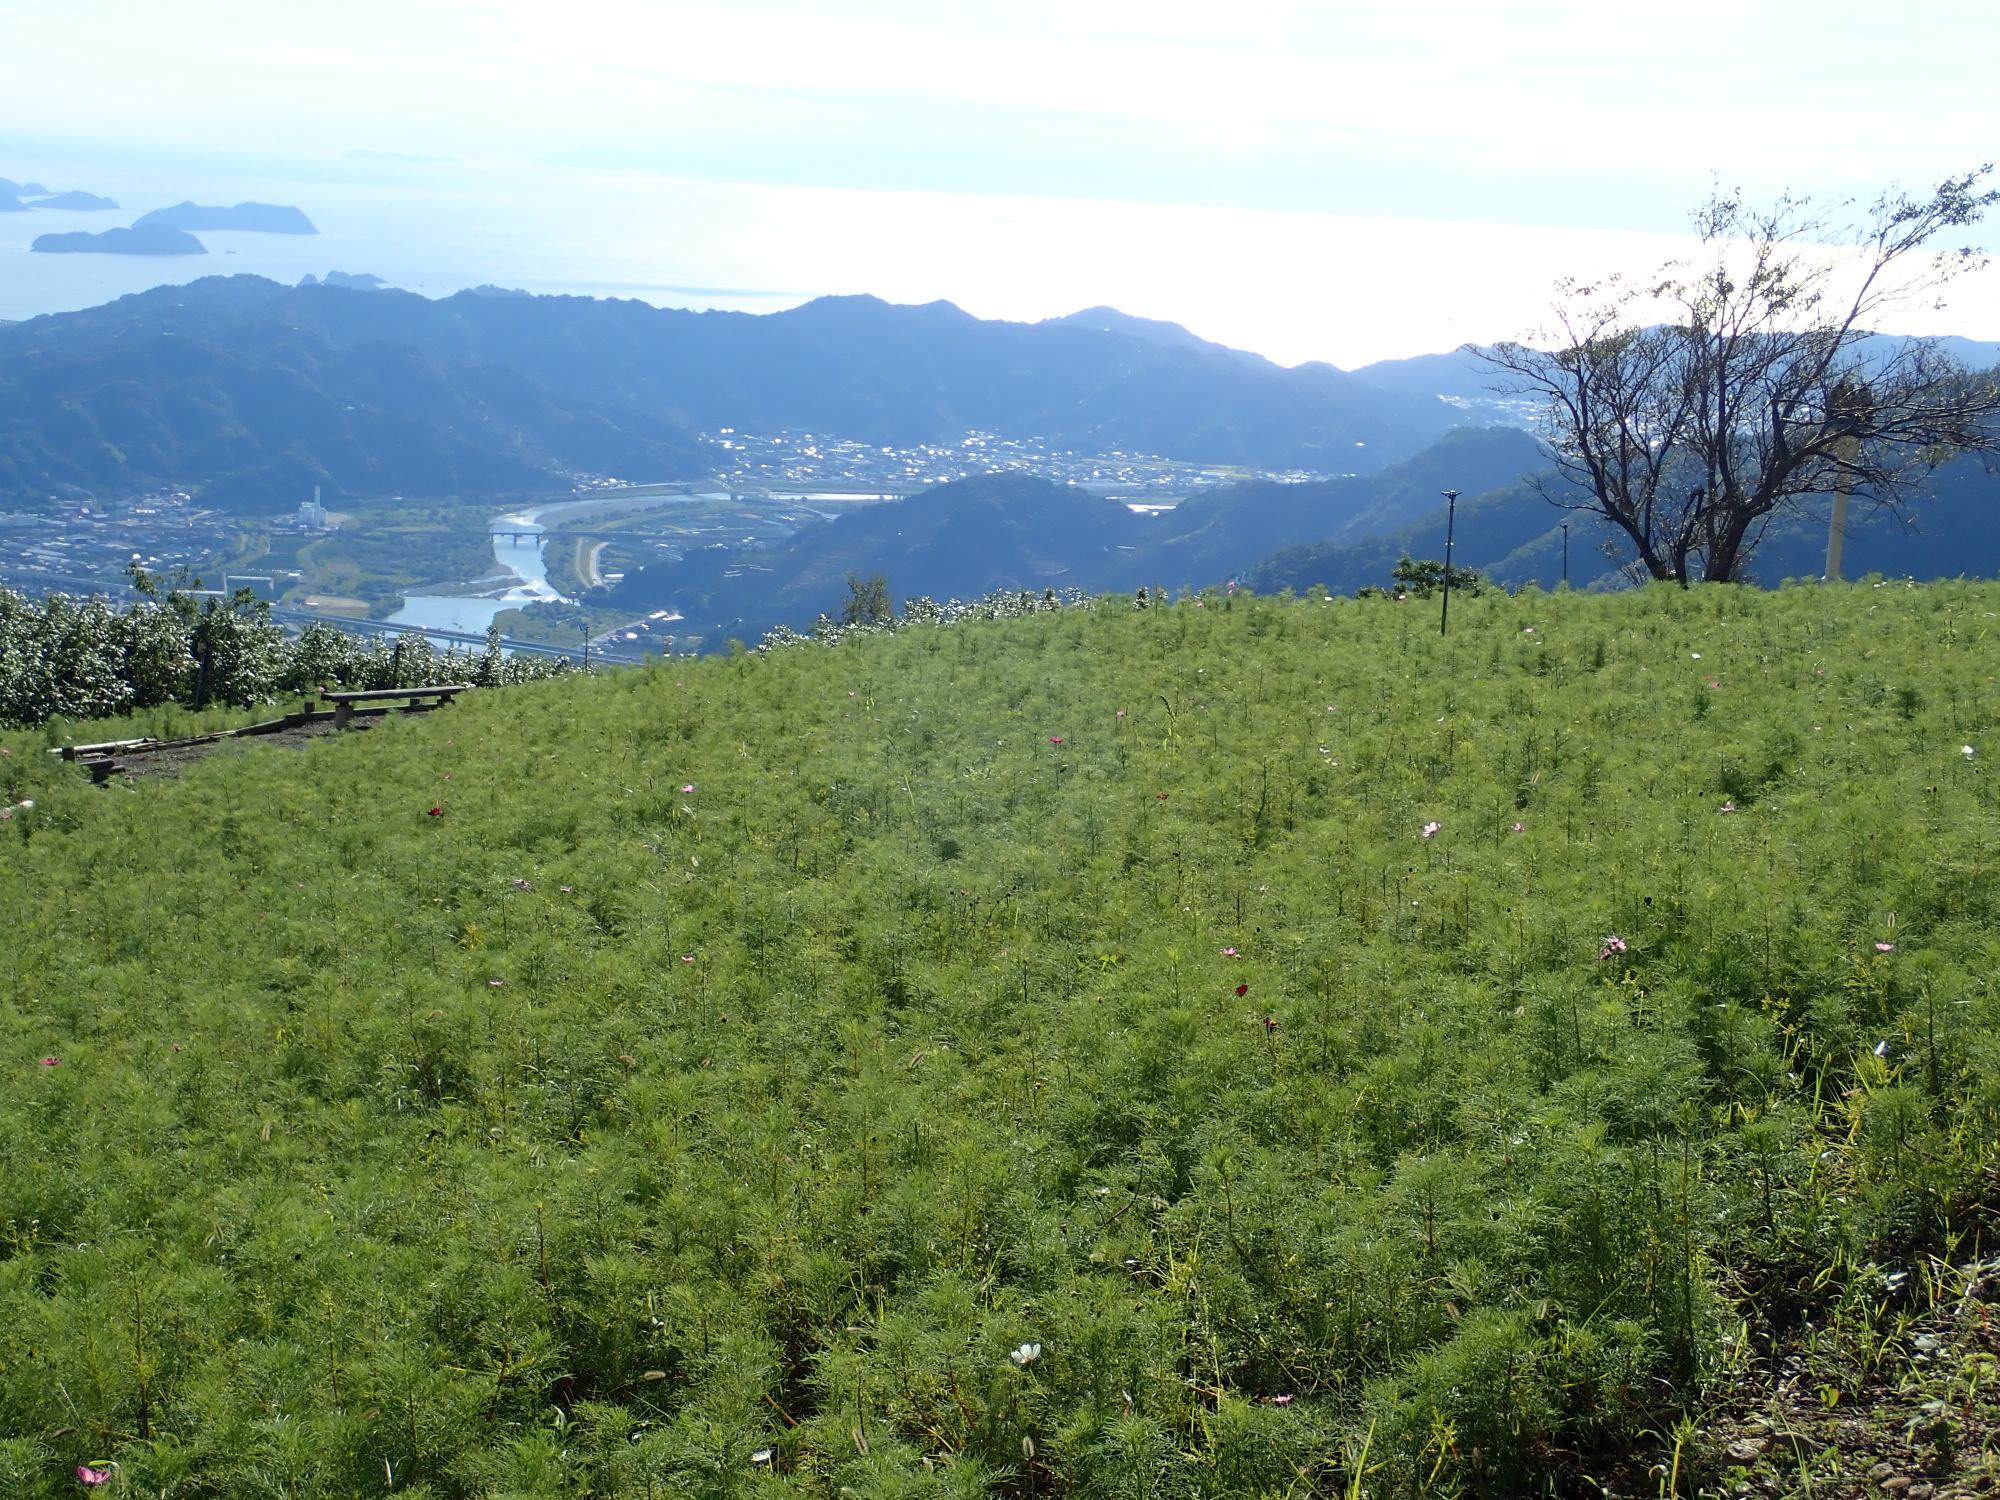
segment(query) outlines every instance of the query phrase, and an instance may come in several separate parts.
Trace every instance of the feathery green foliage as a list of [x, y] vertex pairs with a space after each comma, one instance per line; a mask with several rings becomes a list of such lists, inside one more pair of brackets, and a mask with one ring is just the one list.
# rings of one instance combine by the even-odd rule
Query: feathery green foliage
[[175, 703], [197, 711], [217, 704], [246, 707], [328, 687], [375, 689], [459, 680], [483, 687], [522, 682], [568, 672], [568, 659], [503, 653], [497, 630], [490, 631], [484, 651], [438, 650], [421, 634], [362, 642], [329, 624], [314, 622], [288, 638], [253, 597], [241, 592], [233, 600], [203, 599], [177, 591], [119, 608], [105, 599], [51, 594], [35, 601], [0, 587], [0, 725], [99, 719]]
[[174, 778], [95, 790], [50, 763], [32, 734], [1, 737], [0, 849], [0, 1473], [14, 1496], [73, 1494], [75, 1464], [113, 1461], [129, 1493], [151, 1495], [1422, 1495], [1569, 1492], [1746, 1358], [1744, 1306], [1796, 1317], [1981, 1224], [2000, 1134], [1993, 586], [1469, 597], [1443, 640], [1429, 613], [1386, 601], [1201, 596], [1139, 611], [1127, 600], [471, 694], [445, 711], [292, 750], [232, 746]]

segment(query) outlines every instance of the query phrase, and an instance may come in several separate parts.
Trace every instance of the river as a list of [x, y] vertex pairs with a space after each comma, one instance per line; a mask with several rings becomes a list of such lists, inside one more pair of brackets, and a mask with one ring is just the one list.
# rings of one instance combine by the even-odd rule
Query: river
[[389, 622], [478, 634], [484, 632], [501, 611], [536, 602], [569, 602], [548, 583], [544, 553], [546, 528], [539, 521], [540, 516], [558, 507], [545, 506], [496, 517], [489, 523], [494, 532], [492, 546], [497, 572], [492, 578], [477, 581], [493, 585], [490, 592], [471, 595], [405, 595], [403, 607], [389, 617]]
[[571, 603], [548, 583], [545, 554], [547, 527], [543, 520], [557, 523], [601, 510], [628, 511], [633, 508], [715, 501], [719, 496], [670, 494], [589, 498], [545, 504], [494, 517], [489, 523], [497, 573], [472, 585], [488, 585], [486, 592], [461, 595], [405, 595], [403, 607], [387, 618], [389, 622], [477, 634], [485, 631], [500, 612], [535, 602]]

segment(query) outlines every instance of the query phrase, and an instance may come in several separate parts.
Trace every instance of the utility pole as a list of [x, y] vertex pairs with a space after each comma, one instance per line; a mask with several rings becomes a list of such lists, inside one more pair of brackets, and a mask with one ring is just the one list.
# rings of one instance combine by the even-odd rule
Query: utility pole
[[1569, 523], [1562, 523], [1562, 584], [1566, 589], [1569, 584]]
[[1831, 515], [1824, 578], [1828, 581], [1840, 581], [1852, 474], [1859, 452], [1859, 428], [1869, 413], [1871, 404], [1864, 389], [1851, 380], [1843, 377], [1830, 393], [1828, 419], [1839, 434], [1835, 447], [1839, 472]]
[[1451, 591], [1453, 543], [1455, 528], [1455, 502], [1460, 492], [1455, 489], [1449, 489], [1441, 493], [1448, 503], [1447, 545], [1446, 545], [1440, 630], [1441, 636], [1447, 632], [1450, 591]]

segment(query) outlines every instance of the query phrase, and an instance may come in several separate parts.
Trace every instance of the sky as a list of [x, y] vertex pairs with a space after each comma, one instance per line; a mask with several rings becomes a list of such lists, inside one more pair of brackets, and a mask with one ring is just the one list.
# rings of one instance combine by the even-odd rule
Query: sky
[[[490, 205], [510, 184], [553, 218], [616, 234], [607, 199], [652, 230], [675, 224], [634, 286], [737, 286], [784, 296], [867, 290], [899, 301], [947, 297], [984, 316], [1043, 317], [1103, 301], [1291, 362], [1319, 357], [1345, 364], [1531, 332], [1557, 275], [1651, 265], [1681, 246], [1689, 209], [1715, 186], [1867, 200], [1892, 183], [1917, 192], [2000, 153], [1989, 68], [2000, 51], [2000, 7], [1957, 0], [1880, 5], [1691, 0], [1670, 7], [1561, 0], [1403, 0], [1396, 4], [1083, 0], [659, 3], [645, 0], [359, 0], [312, 7], [229, 0], [72, 0], [11, 8], [0, 58], [0, 177], [100, 164], [101, 174], [180, 171], [191, 184], [320, 180], [337, 190]], [[1964, 285], [1934, 330], [2000, 339], [2000, 294], [1990, 273]], [[510, 233], [546, 250], [547, 286], [570, 284], [561, 239], [523, 213]], [[783, 255], [749, 238], [774, 224], [797, 226]], [[450, 250], [474, 280], [480, 248], [469, 240]], [[697, 237], [685, 224], [730, 203]]]

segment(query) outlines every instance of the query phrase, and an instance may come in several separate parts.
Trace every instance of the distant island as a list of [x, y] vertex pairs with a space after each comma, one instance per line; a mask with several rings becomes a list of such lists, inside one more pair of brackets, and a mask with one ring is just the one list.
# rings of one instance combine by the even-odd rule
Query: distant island
[[286, 234], [315, 235], [318, 231], [308, 217], [297, 207], [249, 202], [228, 206], [207, 206], [184, 202], [172, 207], [155, 210], [141, 216], [133, 225], [134, 229], [157, 226], [180, 231], [228, 230]]
[[33, 253], [97, 253], [146, 256], [197, 255], [207, 254], [205, 245], [192, 235], [171, 227], [147, 225], [142, 221], [129, 228], [115, 228], [95, 233], [80, 231], [47, 234], [37, 237], [29, 247]]
[[337, 270], [330, 270], [323, 280], [308, 272], [298, 284], [301, 289], [320, 285], [360, 290], [379, 290], [387, 288], [390, 284], [381, 278], [369, 273], [349, 273]]
[[109, 199], [82, 192], [55, 193], [45, 185], [33, 181], [21, 183], [0, 176], [0, 212], [24, 212], [40, 208], [50, 208], [62, 210], [85, 210], [116, 209], [119, 205]]
[[117, 210], [121, 205], [109, 198], [82, 191], [70, 191], [37, 199], [30, 206], [36, 209], [49, 209], [73, 211], [94, 211]]

